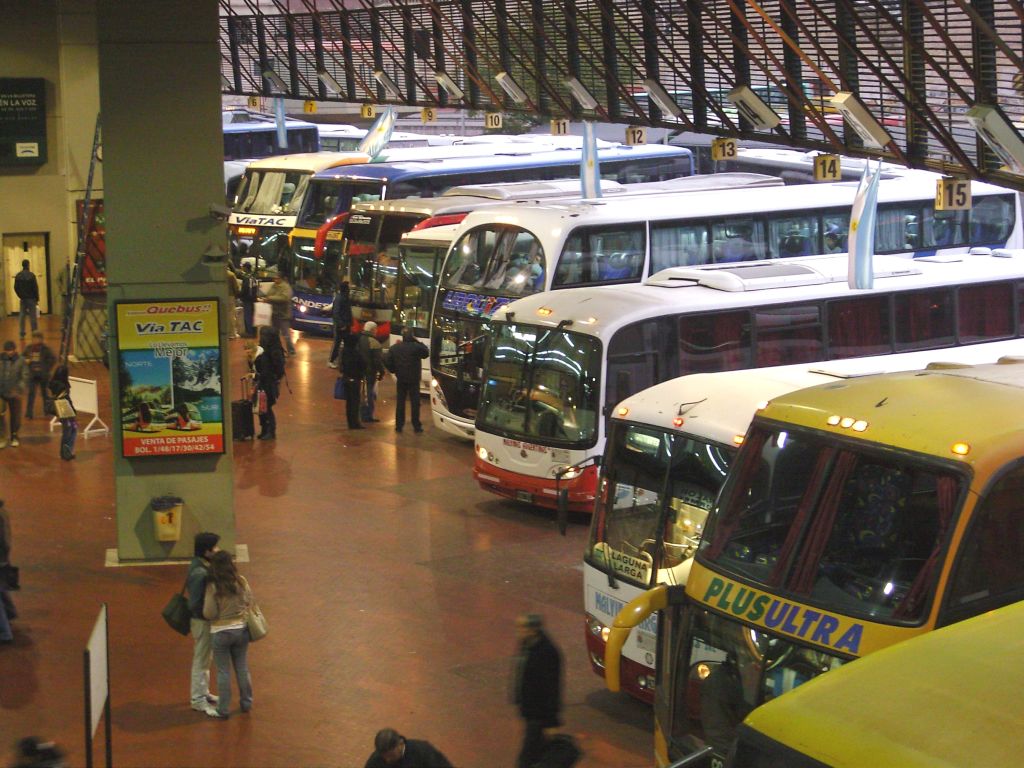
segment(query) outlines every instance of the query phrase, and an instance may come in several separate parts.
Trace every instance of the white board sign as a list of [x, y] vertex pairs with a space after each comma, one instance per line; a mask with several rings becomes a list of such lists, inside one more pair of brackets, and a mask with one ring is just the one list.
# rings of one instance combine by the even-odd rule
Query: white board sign
[[106, 607], [105, 603], [101, 608], [100, 612], [87, 644], [87, 649], [89, 656], [90, 686], [91, 734], [95, 734], [103, 712], [108, 694], [107, 624]]

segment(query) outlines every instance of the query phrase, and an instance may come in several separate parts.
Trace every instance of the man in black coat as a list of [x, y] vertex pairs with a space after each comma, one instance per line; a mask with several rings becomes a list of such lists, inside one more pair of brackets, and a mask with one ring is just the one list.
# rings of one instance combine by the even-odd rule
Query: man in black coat
[[347, 424], [349, 429], [363, 429], [360, 411], [362, 382], [366, 374], [366, 368], [358, 348], [359, 340], [359, 334], [349, 334], [343, 341], [343, 346], [340, 357], [341, 368], [340, 372], [342, 377], [345, 394]]
[[517, 768], [532, 768], [543, 755], [547, 744], [547, 730], [560, 725], [561, 695], [561, 654], [543, 630], [543, 620], [538, 614], [527, 614], [517, 619], [517, 633], [520, 643], [515, 671], [514, 692], [515, 701], [525, 722], [524, 740], [517, 761]]
[[420, 395], [421, 361], [429, 356], [429, 349], [416, 338], [412, 328], [406, 327], [402, 333], [402, 341], [392, 346], [384, 356], [384, 364], [396, 377], [396, 416], [395, 431], [401, 434], [405, 421], [405, 402], [409, 401], [413, 428], [416, 433], [423, 433], [423, 428], [420, 419]]
[[26, 316], [30, 321], [31, 329], [34, 333], [38, 329], [37, 320], [37, 308], [40, 296], [36, 275], [30, 271], [30, 261], [25, 258], [22, 262], [22, 270], [14, 277], [14, 290], [16, 295], [20, 300], [19, 323], [19, 332], [20, 338], [24, 339], [26, 335], [25, 326]]
[[438, 750], [427, 741], [407, 739], [391, 728], [384, 728], [377, 733], [375, 739], [375, 750], [365, 764], [365, 768], [452, 768], [450, 761]]

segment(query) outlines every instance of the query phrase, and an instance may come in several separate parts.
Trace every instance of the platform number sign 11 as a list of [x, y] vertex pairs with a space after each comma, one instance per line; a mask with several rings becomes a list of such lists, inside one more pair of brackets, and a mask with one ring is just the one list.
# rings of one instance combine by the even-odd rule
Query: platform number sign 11
[[737, 144], [735, 138], [725, 137], [714, 139], [711, 146], [711, 154], [712, 160], [716, 162], [734, 159], [737, 155]]
[[625, 143], [630, 146], [646, 144], [646, 126], [630, 126], [626, 128], [625, 135]]
[[435, 122], [437, 119], [437, 113], [435, 108], [431, 107], [424, 107], [421, 111], [421, 122], [425, 124]]
[[841, 178], [841, 160], [839, 155], [831, 154], [820, 154], [814, 157], [814, 181], [829, 182], [839, 181]]
[[489, 130], [494, 130], [502, 128], [503, 124], [503, 115], [499, 112], [489, 112], [485, 114], [485, 128]]
[[372, 119], [376, 117], [376, 108], [374, 104], [364, 103], [360, 109], [360, 116], [365, 119]]
[[948, 177], [937, 180], [935, 210], [941, 211], [954, 210], [967, 210], [971, 208], [970, 180]]
[[551, 135], [556, 136], [566, 136], [569, 132], [569, 120], [564, 118], [559, 119], [553, 119], [550, 121], [551, 131]]

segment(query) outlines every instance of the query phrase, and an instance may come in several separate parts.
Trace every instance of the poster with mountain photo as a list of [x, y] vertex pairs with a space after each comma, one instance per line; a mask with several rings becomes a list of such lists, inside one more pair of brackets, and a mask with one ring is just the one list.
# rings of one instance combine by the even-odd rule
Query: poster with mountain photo
[[224, 453], [224, 412], [221, 376], [222, 359], [219, 338], [218, 300], [214, 299], [175, 301], [123, 302], [116, 303], [119, 398], [123, 456], [128, 458], [217, 453]]

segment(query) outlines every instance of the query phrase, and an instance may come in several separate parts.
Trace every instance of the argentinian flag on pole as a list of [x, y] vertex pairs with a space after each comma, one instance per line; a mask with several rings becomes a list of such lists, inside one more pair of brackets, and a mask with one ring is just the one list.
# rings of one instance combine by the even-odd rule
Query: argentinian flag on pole
[[582, 146], [580, 176], [581, 182], [581, 194], [583, 198], [601, 198], [600, 171], [599, 162], [593, 124], [585, 121], [583, 125], [584, 133]]
[[279, 148], [286, 149], [288, 145], [284, 99], [281, 97], [275, 97], [274, 101], [277, 142]]
[[357, 151], [367, 154], [371, 161], [377, 157], [389, 142], [395, 122], [395, 114], [391, 108], [387, 108], [379, 115], [357, 147]]
[[874, 238], [877, 208], [877, 194], [881, 168], [881, 160], [873, 174], [869, 170], [870, 161], [866, 161], [852, 207], [848, 240], [848, 256], [849, 260], [848, 281], [849, 287], [855, 289], [873, 289], [873, 270]]

